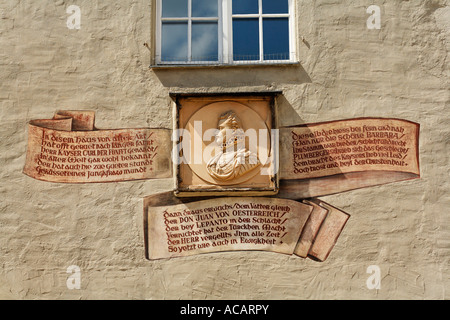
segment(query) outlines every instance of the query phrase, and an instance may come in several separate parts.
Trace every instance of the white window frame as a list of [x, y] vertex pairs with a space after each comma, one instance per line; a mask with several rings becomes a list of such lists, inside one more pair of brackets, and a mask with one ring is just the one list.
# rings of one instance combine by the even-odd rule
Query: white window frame
[[[218, 64], [222, 59], [222, 45], [221, 40], [223, 33], [221, 20], [222, 14], [221, 10], [222, 8], [222, 0], [216, 0], [218, 3], [218, 17], [197, 17], [193, 18], [191, 15], [192, 11], [192, 0], [188, 0], [188, 17], [178, 17], [162, 18], [162, 0], [156, 0], [157, 5], [156, 8], [156, 56], [156, 64], [184, 64], [188, 65], [195, 64]], [[192, 21], [205, 21], [203, 22], [217, 21], [218, 25], [218, 61], [192, 61]], [[188, 56], [186, 61], [161, 61], [162, 35], [162, 24], [164, 21], [171, 22], [188, 22]]]
[[[188, 17], [176, 18], [162, 18], [162, 0], [156, 0], [156, 35], [155, 39], [156, 43], [156, 54], [155, 61], [157, 65], [227, 65], [270, 64], [296, 63], [296, 48], [295, 15], [294, 0], [288, 0], [289, 12], [285, 14], [262, 14], [262, 0], [258, 0], [259, 10], [258, 14], [232, 14], [232, 0], [218, 0], [218, 18], [199, 17], [195, 18], [191, 17], [192, 0], [188, 0]], [[233, 18], [259, 18], [259, 60], [233, 60]], [[264, 18], [289, 18], [289, 59], [279, 60], [264, 60], [263, 23]], [[161, 61], [162, 32], [162, 25], [163, 21], [188, 21], [188, 59], [185, 61]], [[192, 46], [191, 48], [192, 37], [191, 33], [193, 21], [218, 21], [218, 61], [192, 61]]]

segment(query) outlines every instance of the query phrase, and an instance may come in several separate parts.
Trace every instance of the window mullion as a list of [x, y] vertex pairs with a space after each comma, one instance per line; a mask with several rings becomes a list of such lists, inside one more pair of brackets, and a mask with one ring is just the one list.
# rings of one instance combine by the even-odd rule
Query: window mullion
[[289, 7], [289, 43], [289, 57], [290, 61], [293, 61], [298, 58], [295, 55], [297, 51], [296, 46], [295, 36], [296, 34], [296, 29], [294, 15], [294, 1], [290, 0], [289, 1], [288, 3]]
[[262, 62], [264, 61], [264, 56], [263, 37], [263, 30], [262, 5], [262, 0], [258, 0], [259, 4], [259, 41], [260, 57], [259, 61]]
[[235, 18], [257, 18], [261, 15], [259, 13], [257, 14], [233, 14], [232, 17]]
[[192, 60], [192, 0], [188, 0], [188, 62], [191, 62]]
[[176, 17], [175, 18], [169, 17], [171, 18], [161, 18], [161, 21], [164, 22], [179, 22], [177, 21], [184, 22], [186, 21], [190, 18], [184, 17], [178, 17], [180, 18]]
[[223, 64], [224, 60], [224, 37], [224, 24], [222, 0], [217, 0], [218, 2], [218, 53], [218, 62]]
[[162, 60], [162, 30], [162, 20], [161, 22], [162, 14], [162, 2], [161, 0], [157, 0], [156, 13], [156, 40], [155, 38], [156, 46], [156, 58], [155, 56], [156, 63], [160, 63]]
[[[190, 19], [194, 22], [196, 21], [203, 22], [211, 22], [220, 20], [216, 17], [193, 17]], [[184, 20], [186, 20], [185, 18]]]
[[233, 24], [232, 15], [232, 0], [222, 0], [222, 22], [223, 30], [222, 34], [223, 50], [223, 62], [227, 64], [233, 61], [232, 54], [233, 56], [233, 45], [232, 22]]

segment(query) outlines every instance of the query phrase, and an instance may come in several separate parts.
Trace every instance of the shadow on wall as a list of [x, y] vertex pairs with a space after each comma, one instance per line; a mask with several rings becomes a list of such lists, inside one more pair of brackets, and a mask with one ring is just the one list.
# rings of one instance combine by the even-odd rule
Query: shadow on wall
[[[152, 66], [151, 69], [164, 87], [169, 88], [170, 92], [195, 93], [246, 93], [276, 90], [281, 85], [298, 85], [312, 83], [311, 78], [300, 63], [295, 64], [251, 65], [229, 66], [182, 66], [178, 65], [170, 66]], [[281, 126], [302, 125], [304, 122], [285, 96], [282, 94], [277, 97], [280, 123]]]
[[302, 125], [306, 123], [300, 116], [297, 110], [294, 109], [294, 108], [288, 100], [284, 95], [280, 95], [277, 97], [278, 117], [279, 121], [278, 122], [279, 126], [282, 127], [298, 125]]
[[228, 88], [235, 88], [265, 86], [271, 87], [283, 84], [295, 84], [312, 83], [311, 79], [303, 67], [299, 64], [293, 64], [291, 65], [268, 65], [260, 66], [256, 65], [240, 66], [160, 66], [152, 67], [153, 71], [160, 81], [166, 87], [191, 88], [222, 88], [226, 90]]

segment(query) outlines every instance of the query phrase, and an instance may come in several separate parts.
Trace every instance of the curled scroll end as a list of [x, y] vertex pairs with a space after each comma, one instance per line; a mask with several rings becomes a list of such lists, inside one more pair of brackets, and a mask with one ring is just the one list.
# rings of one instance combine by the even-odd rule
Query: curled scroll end
[[64, 110], [62, 111], [57, 111], [55, 114], [53, 119], [57, 120], [61, 119], [72, 118], [72, 131], [91, 131], [95, 130], [95, 111], [70, 111]]
[[29, 123], [30, 126], [38, 127], [47, 129], [63, 131], [72, 131], [73, 121], [73, 120], [74, 119], [65, 117], [66, 118], [53, 119], [31, 120]]

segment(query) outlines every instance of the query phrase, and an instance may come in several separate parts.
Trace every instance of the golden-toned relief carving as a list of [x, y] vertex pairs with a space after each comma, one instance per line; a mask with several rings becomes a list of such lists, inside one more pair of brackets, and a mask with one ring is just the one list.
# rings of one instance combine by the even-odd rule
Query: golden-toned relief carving
[[261, 164], [256, 154], [246, 149], [245, 144], [245, 134], [239, 119], [233, 111], [228, 111], [220, 116], [218, 124], [218, 131], [215, 142], [221, 147], [221, 151], [208, 162], [207, 167], [208, 173], [214, 178], [220, 181], [230, 181], [242, 176], [251, 171], [259, 167]]

